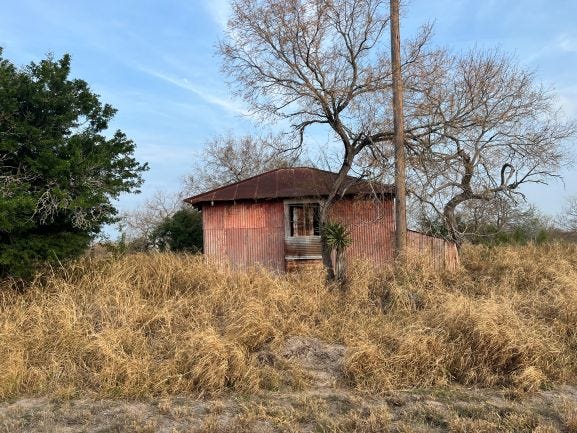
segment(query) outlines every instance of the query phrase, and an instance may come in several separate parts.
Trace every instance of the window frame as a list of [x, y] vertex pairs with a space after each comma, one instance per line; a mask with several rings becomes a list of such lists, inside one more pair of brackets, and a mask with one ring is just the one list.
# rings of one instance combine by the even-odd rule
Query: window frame
[[[284, 204], [285, 224], [285, 237], [288, 239], [320, 239], [321, 235], [320, 234], [321, 229], [320, 226], [320, 216], [318, 216], [320, 212], [320, 207], [322, 203], [319, 199], [300, 199], [298, 200], [285, 200]], [[303, 235], [301, 236], [292, 234], [293, 228], [291, 210], [292, 209], [297, 206], [305, 206], [307, 205], [316, 205], [317, 207], [317, 216], [316, 218], [318, 223], [316, 227], [313, 227], [313, 233], [318, 231], [318, 234], [308, 235]], [[313, 225], [315, 218], [313, 215]]]

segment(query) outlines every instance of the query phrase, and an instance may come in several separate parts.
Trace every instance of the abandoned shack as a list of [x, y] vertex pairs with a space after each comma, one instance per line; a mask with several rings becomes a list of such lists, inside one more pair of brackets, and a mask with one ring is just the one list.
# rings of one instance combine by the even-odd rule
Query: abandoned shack
[[[321, 247], [319, 217], [319, 203], [326, 198], [337, 174], [313, 168], [300, 167], [277, 169], [185, 199], [190, 204], [201, 210], [203, 219], [204, 253], [211, 258], [227, 260], [236, 265], [260, 264], [278, 271], [293, 270], [321, 263]], [[394, 252], [394, 187], [348, 176], [337, 201], [330, 208], [330, 219], [345, 225], [351, 233], [352, 243], [347, 250], [347, 260], [361, 259], [367, 260], [377, 265], [392, 261]], [[457, 248], [453, 243], [410, 230], [408, 234], [408, 247], [428, 257], [437, 268], [455, 268], [458, 262]]]

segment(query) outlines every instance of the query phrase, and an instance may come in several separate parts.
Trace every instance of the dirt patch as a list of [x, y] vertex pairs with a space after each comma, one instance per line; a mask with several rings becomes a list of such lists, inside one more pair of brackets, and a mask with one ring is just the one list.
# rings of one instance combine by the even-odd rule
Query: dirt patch
[[152, 432], [167, 433], [194, 432], [232, 433], [333, 432], [493, 432], [574, 432], [577, 425], [577, 388], [568, 387], [522, 396], [512, 396], [503, 391], [454, 388], [392, 392], [379, 397], [356, 393], [346, 389], [327, 388], [291, 393], [261, 393], [257, 395], [229, 395], [216, 399], [197, 399], [178, 397], [140, 401], [82, 399], [52, 400], [46, 398], [24, 399], [0, 404], [0, 433], [70, 433], [75, 432], [98, 433]]
[[327, 387], [334, 387], [343, 376], [342, 368], [345, 352], [345, 346], [333, 344], [329, 344], [317, 339], [309, 337], [298, 337], [294, 336], [287, 339], [282, 355], [285, 358], [292, 361], [305, 370], [312, 379], [315, 386], [320, 388]]

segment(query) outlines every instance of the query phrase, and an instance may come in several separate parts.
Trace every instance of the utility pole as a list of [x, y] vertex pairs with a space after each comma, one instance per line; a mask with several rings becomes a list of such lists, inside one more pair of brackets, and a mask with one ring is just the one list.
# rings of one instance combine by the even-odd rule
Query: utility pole
[[395, 137], [394, 141], [395, 153], [395, 186], [396, 190], [395, 211], [396, 230], [395, 233], [395, 255], [397, 260], [403, 262], [406, 257], [407, 245], [406, 197], [406, 186], [404, 132], [403, 99], [403, 85], [401, 72], [400, 51], [399, 6], [399, 0], [390, 0], [391, 49], [391, 60], [393, 84], [393, 107], [394, 129]]

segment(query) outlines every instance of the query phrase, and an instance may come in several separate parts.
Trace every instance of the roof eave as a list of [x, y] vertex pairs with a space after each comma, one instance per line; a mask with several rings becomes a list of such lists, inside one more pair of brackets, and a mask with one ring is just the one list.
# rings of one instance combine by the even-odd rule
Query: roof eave
[[[251, 202], [255, 202], [271, 200], [300, 199], [298, 198], [306, 199], [315, 198], [322, 199], [328, 196], [326, 195], [291, 196], [265, 197], [258, 198], [230, 199], [196, 199], [205, 194], [200, 194], [200, 195], [184, 199], [183, 202], [191, 205], [200, 210], [204, 205], [209, 204], [213, 205], [217, 203]], [[360, 196], [366, 197], [371, 196], [388, 196], [395, 197], [396, 195], [393, 187], [391, 190], [378, 192], [357, 192], [344, 194], [343, 197]]]

